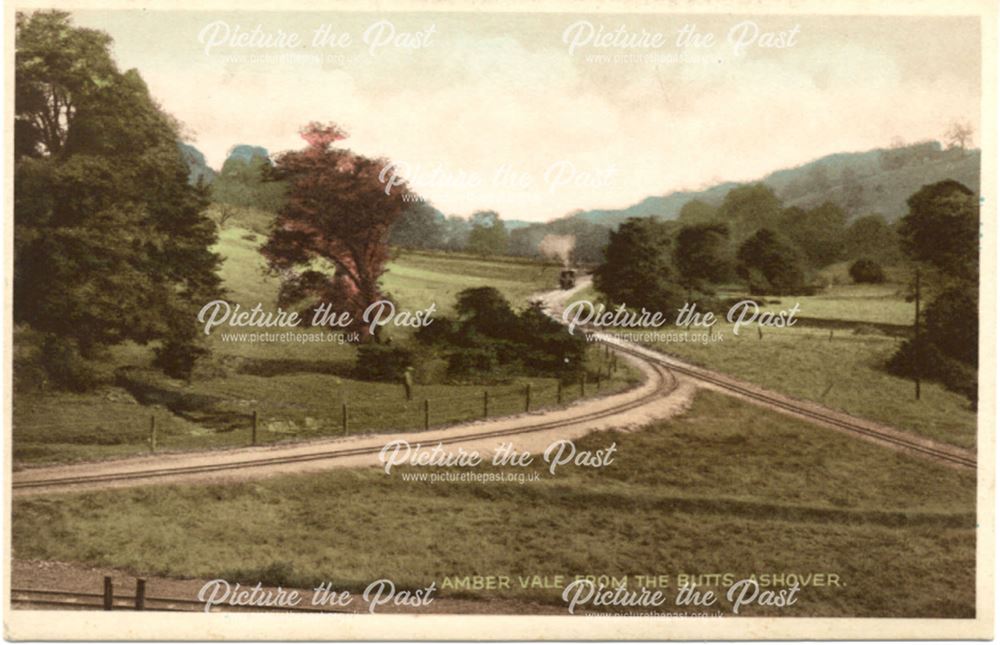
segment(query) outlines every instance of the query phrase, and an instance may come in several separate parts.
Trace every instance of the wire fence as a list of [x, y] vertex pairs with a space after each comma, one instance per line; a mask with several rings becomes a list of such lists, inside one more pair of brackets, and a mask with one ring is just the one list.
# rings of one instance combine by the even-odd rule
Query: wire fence
[[383, 388], [379, 397], [353, 398], [343, 392], [321, 405], [314, 403], [293, 407], [281, 401], [258, 401], [244, 411], [228, 409], [201, 413], [202, 418], [165, 410], [143, 415], [130, 414], [84, 423], [70, 419], [49, 423], [22, 422], [14, 415], [14, 431], [24, 457], [31, 459], [33, 449], [43, 458], [46, 444], [72, 444], [122, 454], [134, 454], [204, 448], [219, 448], [265, 445], [312, 438], [326, 438], [358, 434], [421, 430], [566, 406], [581, 399], [626, 388], [630, 382], [628, 375], [619, 373], [617, 360], [606, 360], [598, 371], [583, 374], [577, 381], [532, 382], [489, 387], [454, 386], [461, 391], [444, 395], [437, 393], [441, 388], [423, 386]]

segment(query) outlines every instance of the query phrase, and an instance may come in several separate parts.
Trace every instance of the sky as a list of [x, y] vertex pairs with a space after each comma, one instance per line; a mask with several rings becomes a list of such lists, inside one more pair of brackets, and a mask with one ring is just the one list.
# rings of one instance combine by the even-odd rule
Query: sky
[[351, 134], [343, 144], [361, 154], [387, 158], [386, 180], [404, 176], [414, 190], [447, 214], [468, 215], [477, 210], [496, 210], [505, 219], [545, 221], [579, 209], [624, 208], [652, 195], [706, 187], [721, 181], [746, 181], [829, 154], [888, 146], [892, 140], [941, 139], [950, 122], [967, 120], [978, 133], [981, 75], [978, 20], [958, 17], [871, 17], [542, 14], [357, 13], [160, 11], [74, 11], [75, 24], [104, 30], [114, 38], [114, 54], [121, 69], [137, 68], [164, 109], [183, 122], [186, 137], [218, 169], [234, 144], [260, 145], [273, 153], [304, 146], [297, 131], [310, 121], [335, 122]]

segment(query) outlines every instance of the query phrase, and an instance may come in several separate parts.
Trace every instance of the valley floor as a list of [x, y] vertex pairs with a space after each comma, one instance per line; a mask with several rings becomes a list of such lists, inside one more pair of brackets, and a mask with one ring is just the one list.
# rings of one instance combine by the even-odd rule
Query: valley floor
[[603, 468], [578, 468], [550, 476], [540, 461], [526, 470], [539, 472], [539, 480], [526, 483], [442, 482], [415, 481], [404, 475], [426, 469], [402, 468], [388, 475], [377, 469], [344, 470], [232, 484], [164, 486], [18, 500], [14, 504], [13, 547], [17, 559], [84, 563], [144, 575], [177, 578], [215, 578], [310, 588], [324, 580], [354, 591], [385, 575], [400, 586], [422, 587], [436, 580], [441, 597], [560, 606], [559, 589], [515, 584], [503, 591], [476, 591], [444, 584], [471, 575], [505, 575], [514, 580], [553, 579], [557, 576], [667, 576], [674, 591], [681, 575], [707, 575], [834, 574], [839, 584], [803, 588], [798, 604], [786, 609], [754, 608], [745, 615], [970, 617], [975, 612], [976, 474], [957, 471], [757, 408], [712, 392], [700, 392], [686, 415], [632, 432], [602, 431], [576, 441], [580, 450], [617, 446], [615, 462]]

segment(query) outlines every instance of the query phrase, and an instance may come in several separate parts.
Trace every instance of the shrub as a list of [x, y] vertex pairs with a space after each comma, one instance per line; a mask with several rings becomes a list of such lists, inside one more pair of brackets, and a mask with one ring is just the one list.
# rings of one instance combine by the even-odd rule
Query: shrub
[[918, 377], [922, 379], [938, 381], [948, 389], [963, 395], [975, 406], [978, 398], [978, 376], [975, 368], [950, 357], [935, 345], [922, 336], [918, 345], [914, 340], [905, 341], [899, 349], [888, 361], [886, 366], [889, 372], [900, 377], [909, 378]]
[[91, 390], [100, 383], [101, 377], [97, 369], [88, 361], [82, 357], [75, 341], [64, 337], [53, 335], [48, 335], [42, 344], [39, 359], [43, 368], [51, 381], [60, 388], [80, 392]]
[[189, 379], [196, 362], [209, 351], [203, 347], [187, 340], [178, 341], [166, 340], [163, 345], [155, 350], [154, 366], [160, 369], [168, 376], [179, 379]]
[[869, 258], [861, 258], [852, 263], [849, 269], [849, 273], [852, 279], [855, 284], [862, 284], [866, 283], [873, 284], [885, 283], [886, 277], [882, 268], [877, 262]]
[[495, 348], [488, 347], [474, 347], [460, 348], [450, 353], [448, 357], [448, 374], [454, 378], [463, 378], [495, 371], [499, 364]]
[[952, 358], [974, 367], [978, 364], [978, 297], [975, 284], [963, 287], [957, 287], [946, 290], [931, 302], [923, 313], [924, 323], [924, 334], [928, 342], [939, 348], [943, 353]]
[[558, 375], [582, 369], [586, 345], [582, 334], [571, 335], [559, 324], [548, 317], [538, 305], [531, 306], [519, 314], [513, 312], [506, 300], [496, 289], [485, 287], [465, 290], [458, 295], [459, 320], [435, 319], [434, 324], [418, 331], [416, 337], [421, 343], [440, 347], [448, 356], [448, 377], [465, 380], [477, 376], [497, 376], [498, 369], [508, 375], [526, 369], [531, 373], [541, 375]]
[[413, 366], [413, 355], [411, 351], [404, 348], [385, 344], [369, 343], [359, 347], [354, 371], [357, 378], [363, 380], [389, 381], [401, 379], [406, 369]]

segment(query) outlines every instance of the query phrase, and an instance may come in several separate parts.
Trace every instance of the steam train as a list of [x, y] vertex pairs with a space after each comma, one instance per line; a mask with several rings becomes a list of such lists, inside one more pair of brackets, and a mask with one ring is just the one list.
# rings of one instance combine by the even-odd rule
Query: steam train
[[561, 289], [570, 289], [574, 287], [576, 283], [576, 269], [566, 268], [561, 271], [559, 279], [559, 285]]

